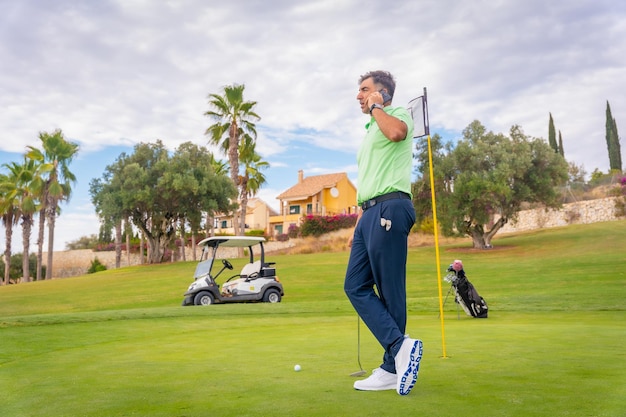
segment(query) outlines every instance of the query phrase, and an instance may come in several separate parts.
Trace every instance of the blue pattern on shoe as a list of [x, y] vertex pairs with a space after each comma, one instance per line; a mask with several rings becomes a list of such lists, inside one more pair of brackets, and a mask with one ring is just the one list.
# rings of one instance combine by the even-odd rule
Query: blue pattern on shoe
[[408, 364], [407, 368], [401, 378], [401, 381], [398, 392], [401, 395], [407, 395], [411, 390], [417, 381], [420, 363], [422, 357], [423, 351], [423, 344], [421, 340], [416, 340], [411, 351], [409, 364]]

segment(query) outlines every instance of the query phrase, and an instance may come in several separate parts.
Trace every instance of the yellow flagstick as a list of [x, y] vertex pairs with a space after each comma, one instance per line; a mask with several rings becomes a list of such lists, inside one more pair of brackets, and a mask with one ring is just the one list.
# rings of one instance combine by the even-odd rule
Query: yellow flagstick
[[427, 106], [427, 95], [426, 88], [424, 88], [424, 99], [423, 108], [425, 125], [428, 143], [429, 167], [430, 179], [431, 195], [433, 215], [433, 221], [435, 245], [437, 275], [440, 319], [442, 339], [442, 358], [447, 358], [446, 352], [445, 337], [444, 315], [443, 310], [442, 287], [441, 280], [440, 257], [439, 249], [438, 230], [437, 213], [435, 193], [433, 162], [430, 133], [429, 135], [429, 128]]
[[434, 182], [433, 170], [432, 155], [430, 135], [428, 135], [429, 170], [430, 174], [431, 197], [433, 210], [433, 221], [435, 246], [437, 274], [440, 320], [441, 324], [442, 344], [442, 357], [447, 359], [446, 351], [445, 338], [444, 319], [441, 281], [440, 258], [438, 238], [438, 228], [436, 204]]

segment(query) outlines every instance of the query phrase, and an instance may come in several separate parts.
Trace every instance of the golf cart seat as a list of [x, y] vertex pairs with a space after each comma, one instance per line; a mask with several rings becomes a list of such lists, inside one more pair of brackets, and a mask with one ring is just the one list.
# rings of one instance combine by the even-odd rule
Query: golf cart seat
[[260, 276], [261, 266], [261, 260], [258, 260], [253, 263], [249, 263], [245, 265], [244, 266], [241, 271], [240, 276], [243, 278], [256, 278]]

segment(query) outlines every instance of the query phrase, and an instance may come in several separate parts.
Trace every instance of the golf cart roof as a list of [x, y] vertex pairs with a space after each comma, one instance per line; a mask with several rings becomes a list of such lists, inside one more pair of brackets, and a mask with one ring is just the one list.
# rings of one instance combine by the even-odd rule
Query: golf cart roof
[[218, 247], [216, 246], [231, 247], [249, 247], [266, 241], [264, 237], [248, 236], [215, 236], [204, 239], [198, 243], [199, 246]]

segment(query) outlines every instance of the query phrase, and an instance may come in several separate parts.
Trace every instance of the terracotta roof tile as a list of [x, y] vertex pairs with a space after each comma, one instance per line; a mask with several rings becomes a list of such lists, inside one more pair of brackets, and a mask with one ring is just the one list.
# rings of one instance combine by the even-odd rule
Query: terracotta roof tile
[[277, 196], [276, 199], [287, 199], [300, 198], [305, 199], [318, 193], [324, 189], [335, 186], [338, 182], [347, 177], [347, 173], [336, 173], [334, 174], [329, 174], [305, 177], [298, 183]]

